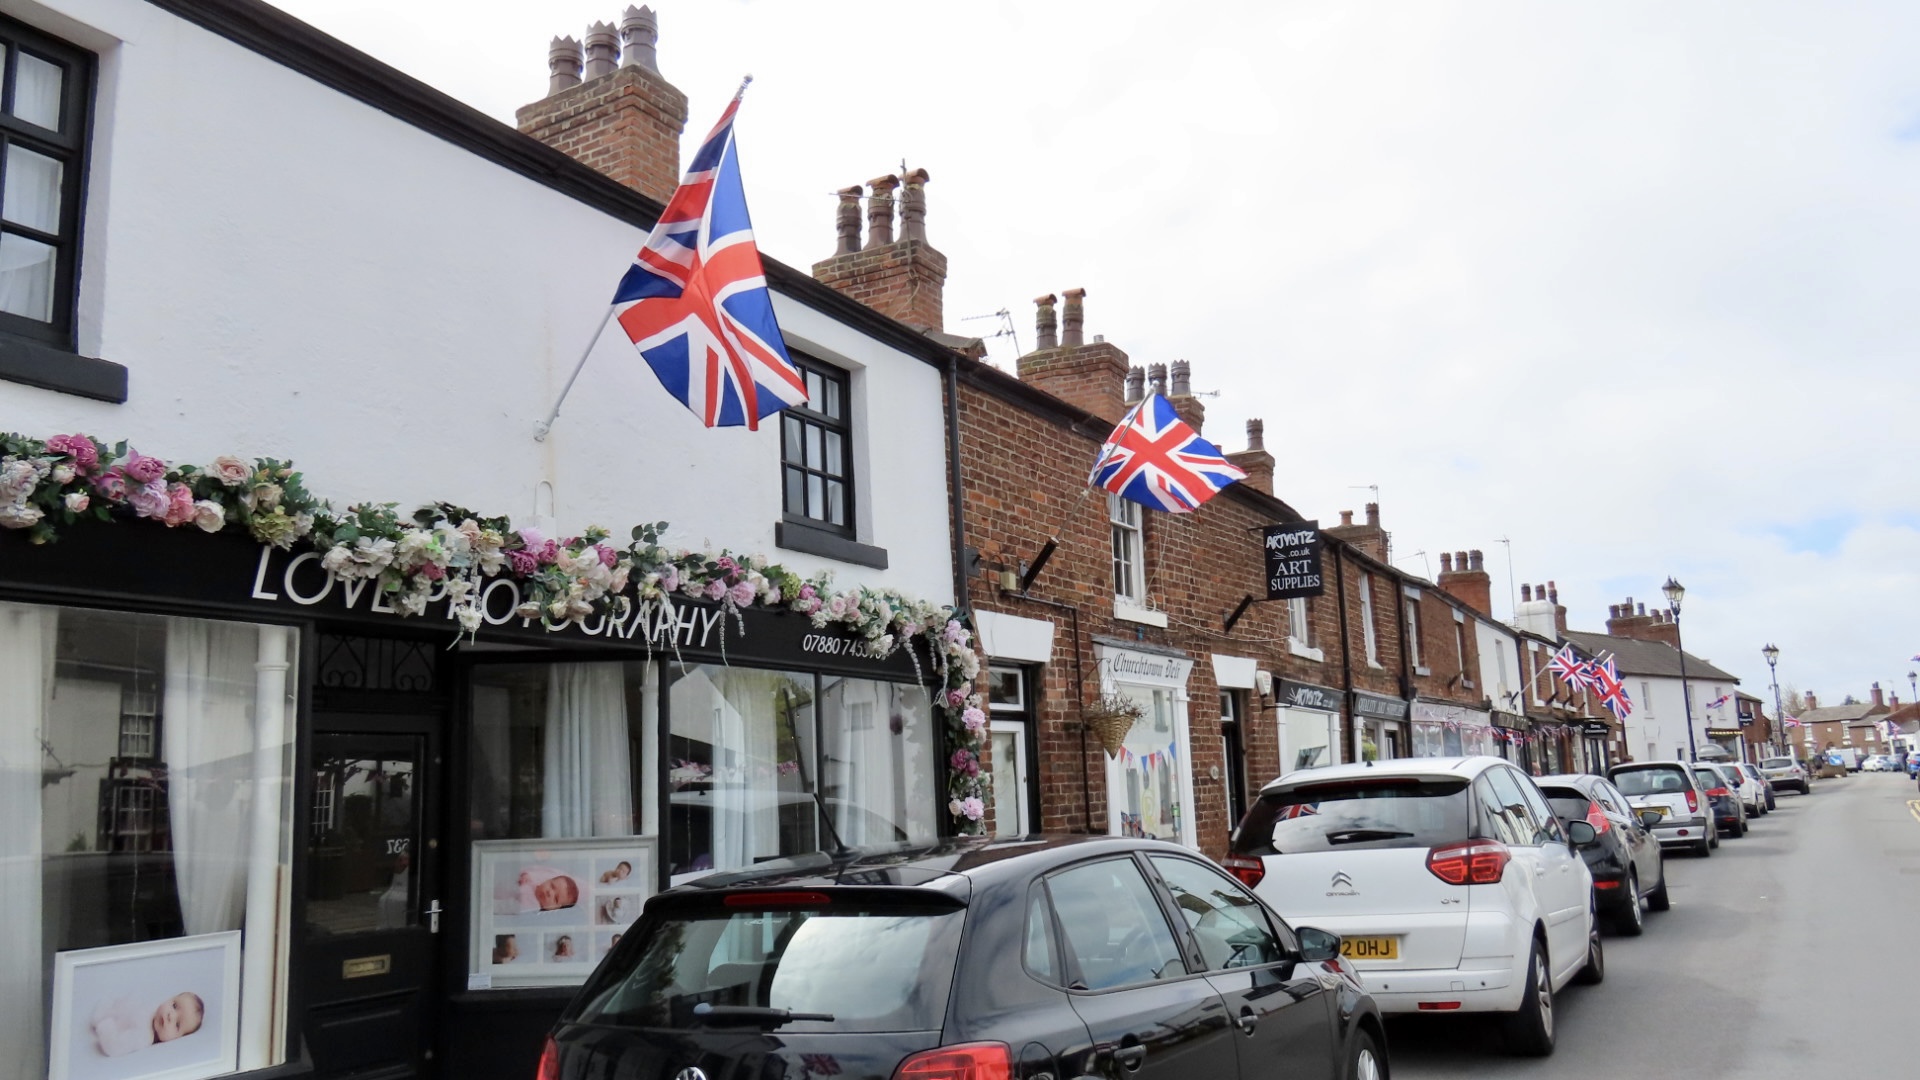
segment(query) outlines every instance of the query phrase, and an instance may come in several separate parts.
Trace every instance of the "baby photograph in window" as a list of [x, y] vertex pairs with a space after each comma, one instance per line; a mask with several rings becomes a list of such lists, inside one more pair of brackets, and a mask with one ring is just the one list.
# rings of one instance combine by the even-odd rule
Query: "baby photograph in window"
[[535, 856], [523, 860], [504, 860], [495, 865], [492, 891], [494, 923], [501, 927], [575, 924], [581, 922], [580, 905], [589, 892], [591, 879], [585, 860], [577, 857], [555, 857], [543, 859]]
[[143, 1077], [199, 1077], [232, 1070], [236, 1051], [237, 976], [240, 936], [237, 932], [220, 933], [56, 953], [55, 1006], [49, 1076], [61, 1080], [136, 1080]]

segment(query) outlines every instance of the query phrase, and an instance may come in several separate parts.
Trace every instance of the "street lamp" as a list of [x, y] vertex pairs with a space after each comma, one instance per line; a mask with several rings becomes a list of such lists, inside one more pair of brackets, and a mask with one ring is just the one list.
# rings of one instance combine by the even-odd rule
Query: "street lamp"
[[1684, 587], [1671, 575], [1662, 588], [1674, 618], [1676, 638], [1676, 647], [1680, 654], [1680, 673], [1688, 734], [1689, 761], [1697, 761], [1697, 750], [1686, 671], [1686, 662], [1680, 624], [1681, 603], [1685, 592]]
[[1763, 655], [1770, 667], [1770, 676], [1776, 707], [1776, 711], [1773, 724], [1780, 734], [1780, 745], [1784, 747], [1786, 743], [1783, 711], [1777, 678], [1777, 664], [1780, 650], [1771, 642], [1763, 647]]

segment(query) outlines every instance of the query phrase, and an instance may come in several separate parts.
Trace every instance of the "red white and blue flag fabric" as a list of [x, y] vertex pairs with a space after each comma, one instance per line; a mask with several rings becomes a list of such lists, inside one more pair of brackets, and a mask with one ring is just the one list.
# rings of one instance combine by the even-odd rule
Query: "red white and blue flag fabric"
[[1728, 703], [1731, 699], [1731, 694], [1724, 694], [1719, 697], [1707, 703], [1706, 708], [1718, 708]]
[[1089, 477], [1088, 484], [1153, 509], [1177, 513], [1190, 512], [1230, 484], [1245, 478], [1246, 473], [1230, 462], [1218, 447], [1206, 440], [1180, 419], [1171, 402], [1159, 393], [1148, 394], [1111, 433]]
[[1783, 712], [1782, 719], [1783, 726], [1790, 729], [1802, 727], [1801, 722], [1796, 718]]
[[1600, 695], [1602, 704], [1617, 718], [1623, 719], [1632, 713], [1631, 699], [1619, 677], [1614, 659], [1610, 657], [1603, 661], [1597, 660], [1589, 664], [1591, 685]]
[[741, 99], [738, 93], [693, 157], [683, 179], [615, 293], [616, 318], [664, 387], [708, 427], [741, 426], [757, 430], [760, 420], [784, 408], [807, 401], [804, 378], [789, 356], [776, 320], [748, 214], [734, 137], [734, 120]]
[[1561, 649], [1549, 660], [1549, 670], [1570, 688], [1577, 689], [1587, 685], [1586, 675], [1588, 664], [1577, 656], [1570, 644], [1563, 644]]

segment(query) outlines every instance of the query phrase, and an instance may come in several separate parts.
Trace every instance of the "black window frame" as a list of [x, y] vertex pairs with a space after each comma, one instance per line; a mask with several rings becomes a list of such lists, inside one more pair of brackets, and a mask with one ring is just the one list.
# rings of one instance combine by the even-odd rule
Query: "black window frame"
[[[814, 377], [838, 389], [839, 415], [835, 416], [816, 406], [812, 392], [807, 403], [790, 407], [782, 413], [780, 483], [783, 521], [853, 539], [857, 536], [856, 480], [853, 456], [853, 431], [850, 372], [794, 352], [791, 357], [810, 383]], [[821, 516], [812, 516], [804, 478], [808, 477], [819, 477], [824, 501], [827, 484], [838, 483], [842, 488], [844, 523], [835, 523], [826, 515], [826, 506], [820, 506]], [[822, 430], [823, 468], [814, 468], [805, 462], [806, 432], [810, 427]], [[828, 431], [839, 436], [841, 447], [838, 477], [829, 472], [824, 449]], [[801, 507], [797, 512], [791, 504], [787, 481], [794, 472], [802, 475]], [[797, 462], [788, 456], [790, 424], [801, 426], [801, 457]]]
[[[56, 253], [50, 322], [0, 310], [0, 379], [117, 403], [126, 400], [127, 373], [125, 367], [78, 354], [77, 327], [84, 234], [84, 213], [90, 168], [92, 121], [98, 69], [97, 58], [91, 51], [48, 34], [17, 19], [0, 15], [0, 45], [5, 45], [5, 64], [0, 69], [0, 184], [4, 184], [5, 146], [15, 144], [62, 162], [58, 232], [52, 234], [10, 221], [0, 225], [0, 231], [53, 245]], [[19, 60], [23, 52], [63, 68], [60, 129], [50, 130], [15, 117], [12, 112]]]

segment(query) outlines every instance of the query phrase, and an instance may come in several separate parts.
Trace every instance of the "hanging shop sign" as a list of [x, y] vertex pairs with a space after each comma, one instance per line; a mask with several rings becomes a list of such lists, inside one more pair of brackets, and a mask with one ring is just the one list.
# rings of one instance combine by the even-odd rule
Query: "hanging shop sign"
[[1737, 711], [1739, 726], [1744, 727], [1751, 726], [1755, 721], [1754, 703], [1742, 700], [1737, 702]]
[[1605, 721], [1590, 720], [1582, 723], [1581, 728], [1584, 735], [1591, 737], [1604, 737], [1609, 735], [1611, 729]]
[[1103, 684], [1111, 685], [1120, 683], [1178, 689], [1184, 689], [1193, 666], [1192, 658], [1177, 654], [1145, 651], [1096, 640], [1096, 646]]
[[1354, 691], [1354, 710], [1357, 715], [1371, 718], [1395, 721], [1403, 721], [1408, 717], [1409, 704], [1405, 699], [1387, 697], [1360, 691]]
[[1323, 536], [1317, 521], [1304, 521], [1285, 525], [1269, 526], [1263, 530], [1263, 535], [1268, 601], [1323, 595], [1322, 562]]
[[1341, 694], [1335, 689], [1282, 679], [1277, 681], [1276, 690], [1279, 702], [1287, 707], [1326, 712], [1340, 712]]

